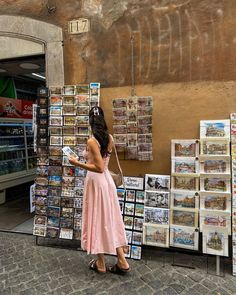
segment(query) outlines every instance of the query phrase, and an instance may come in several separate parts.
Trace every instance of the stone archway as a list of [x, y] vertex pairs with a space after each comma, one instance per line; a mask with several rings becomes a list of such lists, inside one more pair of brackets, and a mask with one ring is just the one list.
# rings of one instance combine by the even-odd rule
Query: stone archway
[[20, 16], [4, 15], [0, 15], [0, 36], [4, 36], [17, 38], [31, 41], [32, 42], [44, 45], [45, 50], [46, 62], [46, 76], [47, 86], [64, 85], [64, 72], [63, 49], [63, 39], [62, 28], [54, 25], [27, 17]]

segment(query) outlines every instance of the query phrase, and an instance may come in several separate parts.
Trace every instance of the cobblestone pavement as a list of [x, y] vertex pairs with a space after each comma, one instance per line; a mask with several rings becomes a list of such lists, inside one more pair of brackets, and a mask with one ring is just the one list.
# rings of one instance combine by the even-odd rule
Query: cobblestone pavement
[[[194, 269], [172, 266], [173, 253], [167, 252], [164, 253], [156, 250], [145, 249], [142, 261], [137, 261], [129, 260], [133, 272], [125, 276], [119, 276], [109, 273], [102, 275], [94, 272], [88, 269], [87, 265], [91, 257], [80, 251], [40, 246], [35, 246], [35, 237], [24, 235], [5, 233], [0, 233], [0, 294], [13, 295], [47, 294], [94, 295], [118, 294], [163, 295], [174, 295], [178, 294], [185, 295], [213, 294], [220, 295], [236, 294], [236, 279], [230, 273], [231, 270], [230, 261], [226, 261], [225, 277], [218, 277], [213, 275], [207, 274], [206, 261], [206, 256], [175, 254], [175, 262], [190, 263], [193, 258]], [[108, 262], [112, 263], [116, 259], [113, 257], [108, 257]], [[213, 260], [209, 262], [213, 265]]]

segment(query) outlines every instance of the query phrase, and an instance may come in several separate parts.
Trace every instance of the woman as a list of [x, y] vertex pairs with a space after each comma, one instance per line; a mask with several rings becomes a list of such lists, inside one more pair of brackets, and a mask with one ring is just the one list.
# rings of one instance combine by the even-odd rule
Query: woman
[[89, 254], [97, 254], [97, 259], [92, 260], [89, 264], [90, 269], [94, 270], [100, 273], [106, 273], [106, 268], [104, 254], [117, 254], [117, 263], [113, 266], [108, 268], [109, 271], [119, 274], [126, 274], [129, 270], [129, 265], [125, 258], [124, 251], [127, 244], [126, 236], [117, 194], [115, 185], [108, 169], [108, 165], [113, 145], [113, 137], [109, 135], [107, 126], [104, 117], [103, 110], [99, 107], [93, 107], [89, 113], [89, 121], [93, 136], [87, 142], [87, 147], [84, 153], [87, 163], [80, 162], [74, 157], [69, 158], [70, 163], [81, 168], [88, 170], [88, 172], [85, 180], [84, 191], [81, 244], [83, 249]]

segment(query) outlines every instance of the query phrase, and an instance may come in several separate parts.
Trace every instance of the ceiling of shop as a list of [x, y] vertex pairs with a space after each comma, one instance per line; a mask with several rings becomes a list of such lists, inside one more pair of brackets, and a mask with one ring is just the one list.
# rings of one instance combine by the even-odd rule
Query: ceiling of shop
[[0, 76], [23, 77], [30, 77], [37, 80], [45, 80], [41, 78], [33, 75], [31, 74], [33, 73], [38, 74], [44, 76], [45, 76], [45, 55], [39, 55], [35, 56], [25, 57], [21, 57], [10, 59], [4, 59], [0, 60]]

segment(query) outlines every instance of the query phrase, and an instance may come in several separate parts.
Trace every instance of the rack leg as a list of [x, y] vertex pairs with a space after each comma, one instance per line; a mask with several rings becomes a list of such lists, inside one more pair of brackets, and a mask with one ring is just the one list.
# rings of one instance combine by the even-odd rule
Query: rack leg
[[220, 276], [220, 256], [216, 256], [216, 275], [219, 276]]

